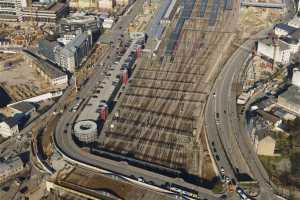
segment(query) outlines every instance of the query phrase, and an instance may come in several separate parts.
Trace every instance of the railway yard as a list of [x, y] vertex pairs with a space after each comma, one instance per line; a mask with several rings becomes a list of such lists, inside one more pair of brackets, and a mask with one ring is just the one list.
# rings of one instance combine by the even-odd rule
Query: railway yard
[[105, 125], [100, 136], [98, 144], [102, 149], [129, 157], [177, 170], [183, 170], [191, 174], [206, 178], [207, 173], [204, 169], [211, 164], [206, 142], [203, 115], [207, 98], [213, 82], [224, 61], [222, 55], [235, 33], [235, 16], [239, 7], [230, 1], [204, 1], [196, 0], [194, 1], [183, 1], [184, 7], [178, 20], [173, 22], [168, 28], [158, 51], [157, 57], [144, 57], [142, 62], [136, 69], [132, 78]]

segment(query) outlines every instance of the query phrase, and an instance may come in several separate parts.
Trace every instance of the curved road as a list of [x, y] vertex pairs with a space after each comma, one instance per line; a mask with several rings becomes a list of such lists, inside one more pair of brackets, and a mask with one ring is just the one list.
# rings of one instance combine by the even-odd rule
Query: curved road
[[[219, 160], [215, 158], [218, 168], [224, 167], [226, 175], [237, 180], [237, 175], [242, 174], [246, 174], [258, 181], [261, 193], [258, 198], [261, 199], [281, 199], [276, 195], [275, 195], [270, 183], [268, 175], [253, 149], [253, 146], [243, 124], [239, 121], [238, 117], [236, 101], [236, 88], [234, 87], [237, 83], [241, 70], [243, 70], [245, 62], [250, 55], [251, 54], [243, 49], [252, 49], [254, 42], [249, 40], [242, 44], [243, 48], [239, 48], [231, 57], [227, 62], [222, 71], [217, 79], [209, 97], [206, 109], [205, 118], [208, 135], [209, 144], [215, 157], [219, 155]], [[267, 29], [260, 32], [253, 37], [258, 38], [266, 34], [271, 29]]]

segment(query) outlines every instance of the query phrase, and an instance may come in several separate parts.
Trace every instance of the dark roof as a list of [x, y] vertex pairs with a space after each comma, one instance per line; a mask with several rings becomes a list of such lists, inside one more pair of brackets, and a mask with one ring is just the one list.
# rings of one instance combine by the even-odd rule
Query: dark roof
[[16, 120], [12, 117], [8, 117], [10, 118], [5, 118], [3, 121], [10, 127], [15, 127], [13, 126], [18, 125], [17, 120]]
[[278, 95], [290, 104], [297, 105], [299, 105], [300, 103], [300, 88], [296, 87], [298, 86], [293, 85], [289, 87], [287, 91], [286, 91], [280, 95]]
[[294, 44], [294, 45], [298, 44], [299, 40], [297, 38], [289, 37], [281, 37], [280, 39], [285, 42], [289, 44]]
[[22, 102], [8, 106], [15, 109], [23, 113], [25, 113], [32, 110], [32, 109], [36, 109], [35, 108], [31, 103], [27, 102]]
[[282, 23], [278, 23], [280, 24], [276, 24], [274, 28], [279, 28], [285, 30], [290, 34], [296, 31], [297, 29], [297, 28], [287, 25], [289, 24]]
[[265, 119], [272, 122], [273, 123], [275, 123], [280, 120], [280, 118], [274, 115], [269, 113], [262, 110], [257, 110], [257, 111], [259, 114], [260, 115]]
[[43, 71], [46, 74], [52, 79], [58, 78], [64, 76], [66, 76], [66, 73], [65, 73], [52, 64], [52, 63], [42, 59], [43, 58], [41, 58], [31, 50], [27, 49], [23, 49], [23, 53], [27, 56], [34, 60], [38, 65], [39, 69]]

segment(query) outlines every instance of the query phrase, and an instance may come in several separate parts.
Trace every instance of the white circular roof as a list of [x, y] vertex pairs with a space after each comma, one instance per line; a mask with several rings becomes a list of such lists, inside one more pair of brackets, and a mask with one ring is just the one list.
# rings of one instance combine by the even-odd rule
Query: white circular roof
[[92, 132], [97, 131], [97, 126], [96, 122], [88, 120], [85, 120], [77, 122], [74, 126], [74, 131], [80, 133], [84, 133], [88, 134]]

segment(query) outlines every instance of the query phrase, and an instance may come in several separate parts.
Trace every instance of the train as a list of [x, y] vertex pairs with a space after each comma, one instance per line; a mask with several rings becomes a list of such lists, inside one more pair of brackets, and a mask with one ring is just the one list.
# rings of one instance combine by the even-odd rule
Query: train
[[200, 197], [197, 191], [187, 188], [174, 184], [171, 184], [169, 189], [174, 192], [181, 194], [181, 195], [195, 199], [200, 199]]

